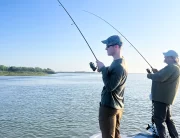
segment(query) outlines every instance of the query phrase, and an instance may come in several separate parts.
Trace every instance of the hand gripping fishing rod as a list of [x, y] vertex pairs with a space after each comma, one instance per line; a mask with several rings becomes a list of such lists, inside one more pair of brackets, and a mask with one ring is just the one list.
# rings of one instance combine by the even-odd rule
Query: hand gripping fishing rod
[[[68, 15], [71, 19], [80, 33], [88, 46], [96, 60], [97, 60], [97, 58], [94, 53], [86, 39], [77, 25], [71, 16], [65, 8], [62, 3], [58, 0], [57, 0], [59, 3], [63, 8]], [[90, 64], [90, 66], [94, 72], [96, 69], [96, 68], [93, 62], [88, 63]]]
[[136, 49], [134, 45], [133, 47], [133, 45], [121, 32], [120, 34], [120, 30], [119, 32], [115, 27], [105, 20], [99, 16], [93, 13], [83, 10], [83, 11], [93, 15], [97, 17], [102, 20], [108, 24], [114, 29], [123, 37], [127, 40], [130, 44], [141, 56], [146, 62], [147, 64], [148, 62], [148, 64], [151, 68], [152, 70], [153, 68], [151, 65], [144, 57], [137, 49], [137, 47]]

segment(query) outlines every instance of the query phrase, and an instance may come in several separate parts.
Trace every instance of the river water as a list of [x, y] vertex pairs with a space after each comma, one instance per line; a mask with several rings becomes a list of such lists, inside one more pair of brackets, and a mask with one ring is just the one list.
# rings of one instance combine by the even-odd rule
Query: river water
[[[101, 91], [103, 86], [100, 73], [60, 73], [49, 76], [26, 77], [16, 76], [1, 76], [0, 79], [0, 138], [88, 138], [93, 135], [100, 132], [98, 122], [98, 111]], [[121, 133], [125, 135], [130, 135], [146, 131], [147, 124], [151, 124], [151, 102], [149, 99], [151, 81], [146, 78], [146, 74], [129, 74], [126, 85], [125, 98], [125, 108], [122, 120], [121, 121]], [[172, 115], [179, 133], [180, 131], [180, 95], [179, 93], [172, 108]]]

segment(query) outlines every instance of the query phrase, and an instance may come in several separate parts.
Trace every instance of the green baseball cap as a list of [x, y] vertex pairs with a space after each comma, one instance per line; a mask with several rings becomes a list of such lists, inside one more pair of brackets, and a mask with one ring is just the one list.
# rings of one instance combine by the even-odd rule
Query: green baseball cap
[[105, 40], [101, 41], [102, 43], [108, 45], [106, 46], [110, 46], [117, 45], [122, 46], [122, 42], [119, 36], [118, 35], [114, 35], [112, 36], [111, 36]]

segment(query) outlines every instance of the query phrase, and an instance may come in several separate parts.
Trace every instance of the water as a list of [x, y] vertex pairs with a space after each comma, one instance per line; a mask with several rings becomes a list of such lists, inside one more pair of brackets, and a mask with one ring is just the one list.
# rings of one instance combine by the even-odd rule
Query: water
[[[101, 91], [103, 86], [101, 79], [101, 74], [89, 73], [61, 73], [50, 76], [30, 77], [0, 77], [0, 138], [88, 138], [92, 135], [100, 132], [98, 122], [98, 111]], [[148, 123], [151, 123], [151, 102], [149, 99], [151, 81], [146, 78], [146, 74], [129, 74], [127, 84], [125, 95], [125, 109], [121, 123], [121, 134], [128, 135], [135, 134], [141, 132], [145, 132]], [[179, 133], [180, 131], [180, 94], [178, 94], [172, 109], [173, 110], [172, 114]]]

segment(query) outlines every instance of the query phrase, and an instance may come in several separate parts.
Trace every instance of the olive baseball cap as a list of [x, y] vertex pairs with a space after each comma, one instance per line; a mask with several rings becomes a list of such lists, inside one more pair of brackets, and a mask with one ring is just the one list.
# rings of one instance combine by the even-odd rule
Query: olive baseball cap
[[105, 40], [101, 41], [102, 43], [107, 45], [107, 47], [110, 46], [117, 45], [122, 46], [122, 42], [119, 36], [117, 35], [113, 35], [109, 37]]

